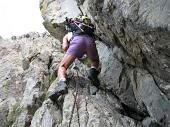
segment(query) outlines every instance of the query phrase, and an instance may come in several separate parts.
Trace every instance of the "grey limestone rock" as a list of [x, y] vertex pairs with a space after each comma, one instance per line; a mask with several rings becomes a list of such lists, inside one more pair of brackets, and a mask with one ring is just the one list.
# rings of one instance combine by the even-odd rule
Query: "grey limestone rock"
[[53, 127], [54, 125], [57, 126], [62, 120], [62, 118], [60, 110], [54, 105], [53, 106], [53, 102], [49, 99], [45, 101], [44, 101], [42, 106], [36, 111], [32, 120], [31, 123], [30, 127]]
[[[161, 123], [160, 118], [162, 121], [166, 121], [166, 126], [169, 120], [169, 112], [166, 108], [169, 103], [168, 99], [169, 97], [169, 79], [170, 75], [169, 70], [169, 26], [170, 22], [169, 13], [169, 8], [170, 2], [166, 0], [161, 1], [155, 0], [151, 1], [147, 0], [146, 1], [138, 0], [121, 0], [123, 1], [115, 0], [75, 0], [73, 5], [75, 6], [75, 1], [85, 14], [87, 14], [95, 24], [97, 32], [96, 33], [103, 41], [99, 43], [98, 49], [101, 61], [101, 71], [100, 76], [99, 74], [102, 89], [105, 89], [111, 91], [118, 97], [119, 101], [127, 106], [127, 110], [133, 109], [132, 113], [133, 112], [137, 112], [142, 119], [150, 115], [151, 119], [156, 120], [156, 122]], [[53, 6], [46, 6], [47, 8], [45, 10], [50, 13], [41, 13], [44, 18], [46, 22], [54, 19], [49, 16], [56, 13], [47, 10]], [[152, 104], [156, 107], [161, 110], [156, 111], [152, 106], [147, 104]], [[151, 96], [151, 99], [144, 99], [146, 95]], [[144, 73], [144, 77], [139, 76], [138, 73]], [[57, 12], [64, 11], [64, 8], [60, 8]], [[164, 106], [160, 107], [159, 108], [158, 104], [163, 103]], [[61, 2], [56, 0], [53, 3], [57, 2], [59, 6]], [[149, 89], [154, 93], [150, 94], [147, 90]], [[143, 71], [136, 73], [139, 68]], [[73, 14], [69, 16], [75, 17], [76, 15]], [[50, 1], [46, 1], [47, 3], [52, 4]], [[167, 113], [163, 113], [164, 110], [167, 110]], [[107, 47], [104, 45], [100, 43], [105, 43]], [[62, 19], [66, 15], [62, 15]], [[153, 97], [157, 95], [157, 99]], [[167, 116], [164, 120], [164, 115]], [[71, 9], [70, 5], [67, 7]], [[141, 87], [134, 87], [136, 86], [143, 86]], [[49, 31], [50, 33], [52, 34], [54, 33]], [[53, 8], [53, 10], [57, 8]], [[146, 86], [146, 84], [150, 84]], [[160, 114], [158, 118], [158, 114]], [[154, 95], [151, 94], [155, 93]]]

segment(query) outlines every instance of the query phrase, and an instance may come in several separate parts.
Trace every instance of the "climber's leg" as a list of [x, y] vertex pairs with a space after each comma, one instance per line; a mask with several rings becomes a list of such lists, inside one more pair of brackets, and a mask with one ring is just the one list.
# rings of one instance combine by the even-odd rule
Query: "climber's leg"
[[88, 44], [87, 42], [86, 48], [87, 48], [86, 52], [87, 50], [87, 55], [91, 61], [92, 62], [91, 65], [91, 69], [89, 70], [88, 77], [93, 83], [95, 86], [99, 86], [99, 84], [100, 84], [98, 79], [98, 75], [100, 71], [99, 70], [99, 66], [100, 60], [99, 62], [99, 57], [95, 42], [91, 40], [91, 42], [90, 40]]
[[76, 57], [72, 55], [65, 54], [64, 58], [62, 60], [59, 65], [58, 71], [58, 75], [59, 79], [58, 84], [57, 83], [54, 89], [55, 90], [48, 94], [49, 98], [53, 101], [56, 101], [59, 97], [59, 96], [63, 94], [67, 94], [68, 92], [66, 81], [66, 73], [67, 69], [71, 63], [75, 60]]
[[66, 73], [67, 69], [70, 65], [76, 58], [75, 56], [67, 54], [65, 54], [64, 58], [62, 60], [59, 65], [58, 72], [59, 81], [66, 81]]

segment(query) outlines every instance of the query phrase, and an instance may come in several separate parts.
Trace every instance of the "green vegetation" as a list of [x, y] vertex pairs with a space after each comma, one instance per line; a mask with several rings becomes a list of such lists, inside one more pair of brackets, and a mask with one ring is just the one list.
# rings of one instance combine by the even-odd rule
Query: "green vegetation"
[[8, 113], [8, 114], [6, 122], [5, 127], [11, 127], [13, 123], [14, 123], [16, 119], [20, 114], [21, 112], [19, 108], [18, 109], [19, 103], [17, 103], [12, 107], [12, 111]]
[[57, 78], [55, 74], [53, 74], [55, 73], [51, 74], [49, 81], [49, 82], [51, 85], [53, 81]]
[[40, 10], [42, 14], [44, 14], [46, 9], [47, 9], [47, 4], [48, 6], [47, 1], [48, 0], [44, 0], [40, 6]]

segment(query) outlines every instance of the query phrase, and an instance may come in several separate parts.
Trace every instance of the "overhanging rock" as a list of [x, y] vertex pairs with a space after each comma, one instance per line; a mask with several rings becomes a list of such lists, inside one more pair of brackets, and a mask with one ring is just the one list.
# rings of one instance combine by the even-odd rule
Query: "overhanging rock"
[[57, 0], [53, 1], [45, 0], [41, 0], [40, 3], [40, 8], [42, 15], [44, 19], [44, 23], [43, 23], [45, 27], [50, 33], [51, 35], [60, 40], [62, 40], [63, 37], [66, 32], [65, 29], [65, 19], [66, 17], [70, 18], [74, 18], [78, 16], [81, 13], [77, 5], [77, 2], [74, 0]]

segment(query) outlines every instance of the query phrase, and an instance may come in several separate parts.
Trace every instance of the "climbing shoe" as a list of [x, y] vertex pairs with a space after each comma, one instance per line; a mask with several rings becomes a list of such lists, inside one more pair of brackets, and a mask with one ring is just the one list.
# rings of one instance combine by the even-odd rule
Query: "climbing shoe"
[[92, 68], [89, 70], [88, 77], [92, 82], [94, 86], [98, 87], [100, 84], [98, 77], [98, 75], [100, 72], [94, 68]]
[[67, 86], [66, 81], [59, 81], [55, 88], [54, 87], [54, 91], [50, 93], [49, 93], [48, 97], [53, 101], [54, 101], [55, 103], [56, 99], [57, 101], [60, 96], [68, 93], [68, 90]]

